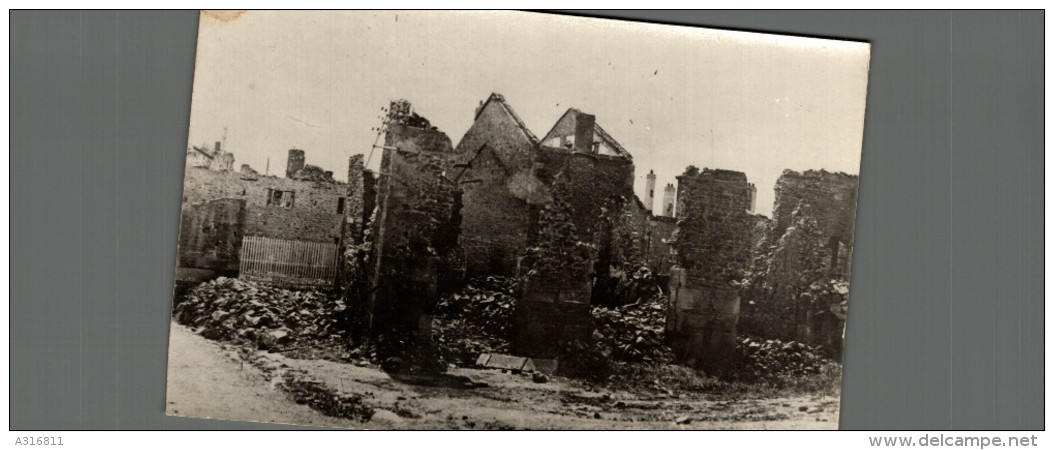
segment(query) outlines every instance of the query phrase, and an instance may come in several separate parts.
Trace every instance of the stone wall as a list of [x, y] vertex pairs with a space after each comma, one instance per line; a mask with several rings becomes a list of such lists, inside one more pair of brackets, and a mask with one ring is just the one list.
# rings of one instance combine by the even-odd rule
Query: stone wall
[[512, 178], [499, 160], [488, 150], [472, 161], [472, 167], [458, 181], [464, 192], [464, 203], [462, 244], [465, 249], [468, 273], [472, 276], [493, 275], [514, 276], [516, 268], [516, 262], [526, 245], [527, 223], [529, 215], [529, 206], [527, 202], [513, 194], [510, 184]]
[[449, 138], [414, 115], [415, 120], [409, 125], [409, 111], [392, 103], [377, 187], [377, 211], [371, 226], [374, 250], [369, 264], [372, 289], [369, 308], [371, 332], [386, 342], [383, 352], [412, 358], [430, 347], [431, 315], [444, 281], [456, 276], [457, 266], [451, 263], [458, 260], [461, 213], [461, 190], [444, 175], [445, 162], [449, 161], [452, 149]]
[[[343, 214], [338, 212], [340, 199], [347, 196], [347, 185], [343, 183], [302, 181], [276, 177], [210, 170], [205, 168], [189, 167], [186, 172], [183, 201], [184, 209], [189, 206], [223, 198], [244, 199], [246, 207], [245, 234], [284, 239], [333, 243], [337, 243], [342, 231], [341, 223]], [[267, 203], [270, 191], [294, 192], [291, 207]]]
[[634, 195], [633, 190], [634, 167], [631, 160], [625, 158], [574, 152], [564, 149], [541, 146], [536, 153], [535, 174], [544, 183], [550, 186], [554, 196], [559, 194], [569, 206], [574, 224], [584, 239], [591, 240], [590, 236], [596, 231], [598, 220], [604, 213], [604, 208], [610, 208], [612, 200], [621, 199], [622, 205], [628, 206]]
[[723, 170], [689, 168], [678, 179], [677, 222], [673, 245], [677, 265], [670, 272], [670, 305], [666, 324], [667, 338], [678, 360], [682, 363], [711, 371], [720, 370], [734, 354], [736, 342], [736, 327], [740, 306], [738, 287], [750, 262], [752, 243], [752, 219], [748, 213], [751, 187], [743, 173]]
[[364, 169], [364, 155], [357, 154], [349, 157], [348, 170], [348, 182], [346, 186], [344, 220], [344, 236], [347, 244], [355, 244], [361, 242], [363, 229], [368, 218], [366, 215], [373, 212], [367, 210], [366, 199], [366, 178], [372, 178], [372, 174]]
[[515, 276], [516, 261], [525, 248], [529, 206], [523, 193], [517, 191], [520, 181], [528, 177], [531, 169], [535, 139], [500, 95], [492, 94], [477, 110], [473, 124], [461, 139], [455, 150], [457, 166], [448, 171], [464, 191], [464, 206], [461, 242], [465, 250], [468, 272], [471, 276], [496, 275]]
[[584, 344], [589, 341], [593, 329], [589, 309], [592, 295], [593, 273], [596, 248], [582, 239], [573, 220], [573, 212], [568, 203], [558, 196], [552, 202], [538, 207], [532, 223], [531, 242], [520, 261], [521, 294], [514, 313], [513, 352], [520, 355], [546, 358], [557, 357], [565, 345], [576, 340]]
[[858, 176], [822, 171], [797, 172], [786, 170], [777, 182], [774, 216], [766, 231], [765, 237], [759, 240], [749, 294], [752, 302], [744, 311], [744, 319], [749, 330], [764, 337], [798, 340], [813, 345], [822, 345], [831, 356], [840, 357], [854, 236]]
[[[773, 227], [770, 233], [770, 245], [780, 238], [793, 223], [793, 215], [802, 203], [808, 204], [813, 214], [823, 240], [830, 242], [836, 240], [846, 247], [852, 248], [855, 223], [859, 177], [855, 175], [812, 170], [800, 172], [785, 170], [776, 183], [776, 199], [773, 210]], [[848, 261], [836, 262], [835, 266], [843, 266], [842, 275], [848, 275]]]
[[672, 245], [673, 234], [676, 228], [676, 219], [662, 216], [652, 216], [648, 219], [649, 233], [646, 237], [647, 259], [647, 265], [653, 272], [659, 276], [669, 276], [669, 271], [673, 264]]

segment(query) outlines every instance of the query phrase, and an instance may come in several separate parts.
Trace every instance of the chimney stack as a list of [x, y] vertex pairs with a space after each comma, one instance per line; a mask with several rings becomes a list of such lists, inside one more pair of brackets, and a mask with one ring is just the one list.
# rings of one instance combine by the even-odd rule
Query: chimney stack
[[676, 188], [672, 183], [668, 183], [665, 188], [663, 204], [663, 215], [667, 217], [675, 217]]
[[288, 153], [288, 158], [286, 174], [286, 178], [293, 178], [293, 175], [304, 168], [306, 159], [304, 150], [294, 149], [290, 149]]
[[656, 177], [653, 171], [654, 170], [650, 170], [646, 177], [646, 188], [644, 204], [646, 209], [654, 214], [654, 188], [655, 190]]
[[574, 143], [574, 151], [579, 152], [592, 153], [595, 121], [595, 116], [586, 113], [578, 112], [576, 116], [575, 125], [576, 123]]

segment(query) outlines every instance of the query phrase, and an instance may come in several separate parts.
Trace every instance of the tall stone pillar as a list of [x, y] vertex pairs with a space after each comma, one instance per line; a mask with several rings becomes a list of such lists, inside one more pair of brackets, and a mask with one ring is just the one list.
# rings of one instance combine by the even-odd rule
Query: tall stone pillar
[[737, 284], [743, 277], [750, 258], [752, 220], [747, 212], [753, 190], [742, 172], [705, 169], [701, 172], [693, 166], [678, 178], [677, 226], [673, 245], [676, 262], [670, 273], [670, 298], [666, 328], [668, 341], [680, 363], [702, 369], [710, 373], [719, 373], [728, 367], [735, 354], [737, 325], [740, 309], [740, 300]]

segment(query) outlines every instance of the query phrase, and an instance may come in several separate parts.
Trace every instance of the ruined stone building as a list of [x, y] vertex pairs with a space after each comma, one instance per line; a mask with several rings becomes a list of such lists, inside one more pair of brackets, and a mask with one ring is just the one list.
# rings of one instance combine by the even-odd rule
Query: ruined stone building
[[[345, 233], [344, 223], [349, 203], [361, 203], [361, 199], [351, 199], [347, 184], [334, 181], [330, 172], [292, 173], [293, 177], [264, 176], [245, 164], [238, 173], [233, 171], [234, 154], [213, 152], [211, 162], [221, 158], [225, 163], [220, 166], [209, 164], [188, 165], [185, 175], [182, 216], [180, 232], [178, 273], [179, 279], [192, 280], [206, 279], [220, 275], [245, 277], [292, 284], [322, 284], [333, 281], [336, 271], [338, 251]], [[304, 151], [290, 150], [290, 167], [304, 162]]]
[[673, 245], [676, 266], [670, 271], [670, 298], [666, 326], [668, 342], [680, 362], [707, 370], [720, 370], [733, 355], [741, 319], [750, 334], [823, 346], [831, 356], [840, 356], [853, 240], [858, 176], [822, 171], [784, 172], [775, 185], [776, 197], [772, 220], [755, 214], [756, 187], [740, 172], [690, 167], [678, 178]]
[[531, 176], [534, 153], [538, 140], [500, 94], [493, 94], [476, 109], [474, 122], [454, 149], [456, 156], [455, 166], [449, 172], [463, 190], [463, 215], [461, 243], [465, 251], [469, 275], [499, 274], [510, 276], [515, 274], [517, 261], [526, 246], [529, 204], [539, 202], [533, 198], [541, 188]]
[[753, 302], [744, 309], [744, 317], [752, 331], [785, 340], [796, 340], [815, 345], [822, 345], [834, 356], [840, 355], [854, 239], [858, 176], [814, 170], [799, 172], [785, 170], [777, 182], [773, 215], [756, 247], [754, 287], [748, 292]]
[[[595, 116], [571, 108], [557, 121], [538, 146], [535, 158], [535, 173], [546, 184], [563, 191], [572, 211], [575, 225], [581, 230], [591, 230], [603, 213], [615, 214], [614, 208], [627, 208], [634, 197], [633, 188], [634, 168], [632, 155], [596, 123]], [[611, 203], [620, 199], [621, 203], [616, 205]]]
[[[658, 260], [669, 251], [661, 246], [673, 229], [652, 222], [651, 205], [642, 203], [633, 192], [634, 167], [632, 155], [596, 122], [595, 117], [572, 108], [565, 112], [542, 139], [537, 139], [501, 94], [493, 94], [476, 109], [474, 122], [455, 148], [456, 160], [449, 172], [464, 192], [464, 204], [461, 243], [465, 250], [468, 274], [473, 275], [515, 275], [519, 258], [528, 245], [530, 229], [538, 208], [552, 201], [555, 190], [560, 190], [573, 213], [574, 223], [587, 241], [618, 239], [626, 242], [619, 246], [618, 259], [623, 252], [637, 261]], [[603, 215], [612, 218], [617, 217], [619, 238], [598, 236], [594, 233]], [[652, 259], [651, 250], [661, 253]]]
[[234, 157], [231, 153], [223, 151], [220, 141], [216, 141], [213, 148], [209, 150], [206, 145], [201, 147], [193, 146], [187, 151], [186, 167], [202, 167], [217, 171], [229, 171], [233, 170]]
[[[594, 279], [603, 279], [612, 265], [651, 264], [667, 267], [672, 222], [654, 219], [651, 205], [641, 201], [633, 192], [634, 167], [632, 154], [598, 124], [594, 116], [572, 108], [565, 112], [541, 140], [532, 133], [503, 96], [493, 93], [475, 110], [474, 122], [454, 149], [455, 159], [447, 171], [463, 192], [461, 239], [468, 275], [530, 275], [517, 315], [522, 323], [535, 325], [520, 328], [516, 342], [534, 342], [581, 332], [592, 297], [598, 294], [591, 287]], [[560, 254], [540, 255], [547, 250], [560, 251], [578, 247], [581, 258], [563, 261]], [[580, 247], [570, 246], [570, 242], [554, 243], [553, 229], [563, 230]], [[550, 281], [544, 274], [561, 274]]]
[[784, 170], [775, 187], [776, 199], [773, 211], [773, 227], [770, 234], [770, 244], [786, 234], [788, 228], [794, 226], [796, 213], [803, 214], [800, 210], [805, 204], [813, 210], [811, 216], [817, 221], [819, 237], [828, 253], [830, 262], [826, 265], [831, 276], [847, 279], [850, 271], [851, 249], [853, 248], [859, 176], [840, 173], [833, 173], [822, 170], [799, 172]]

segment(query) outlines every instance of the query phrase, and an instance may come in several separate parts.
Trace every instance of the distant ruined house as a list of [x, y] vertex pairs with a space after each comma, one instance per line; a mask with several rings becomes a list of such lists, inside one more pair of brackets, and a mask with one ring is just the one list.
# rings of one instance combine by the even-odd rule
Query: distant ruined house
[[567, 201], [573, 212], [573, 222], [583, 238], [591, 241], [613, 239], [596, 234], [604, 216], [614, 220], [621, 243], [616, 258], [631, 254], [634, 262], [665, 261], [670, 252], [665, 244], [673, 227], [652, 217], [650, 205], [644, 205], [632, 190], [635, 170], [631, 153], [597, 123], [594, 116], [570, 107], [556, 122], [544, 138], [538, 140], [502, 95], [494, 93], [476, 109], [475, 121], [455, 148], [456, 162], [451, 169], [453, 179], [465, 190], [461, 243], [465, 250], [469, 275], [515, 275], [518, 261], [530, 240], [531, 225], [537, 208], [552, 202], [554, 193]]
[[[200, 156], [188, 156], [184, 187], [177, 270], [177, 280], [198, 281], [217, 276], [236, 276], [285, 284], [332, 284], [337, 275], [339, 248], [345, 244], [346, 235], [354, 228], [345, 226], [345, 222], [362, 224], [363, 189], [350, 189], [348, 184], [333, 180], [332, 173], [304, 164], [304, 150], [289, 150], [289, 169], [285, 177], [262, 175], [245, 164], [238, 172], [233, 171], [234, 154], [219, 151], [219, 142], [216, 149], [210, 153], [193, 148]], [[356, 171], [361, 172], [361, 157], [358, 164]]]
[[526, 245], [529, 204], [535, 194], [530, 175], [537, 139], [500, 94], [493, 94], [476, 109], [474, 123], [453, 150], [456, 155], [455, 166], [448, 171], [463, 190], [463, 211], [461, 243], [466, 254], [467, 272], [471, 275], [514, 275], [518, 258]]

